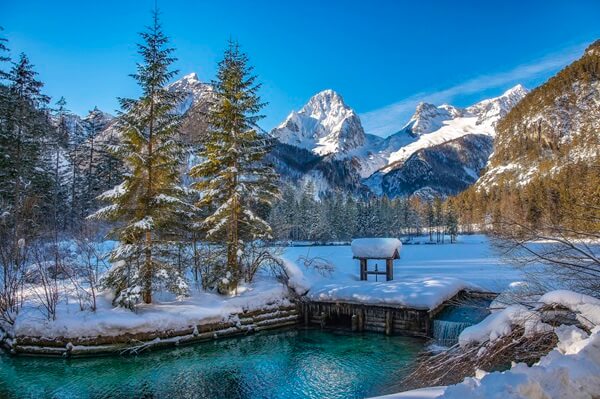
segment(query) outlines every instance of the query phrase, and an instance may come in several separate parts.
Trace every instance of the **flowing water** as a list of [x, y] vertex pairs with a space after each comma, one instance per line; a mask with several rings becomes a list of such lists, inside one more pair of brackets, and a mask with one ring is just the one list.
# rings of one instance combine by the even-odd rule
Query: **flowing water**
[[460, 304], [447, 306], [436, 318], [433, 322], [433, 337], [437, 344], [442, 346], [449, 347], [457, 343], [460, 333], [466, 328], [479, 322], [485, 318], [489, 313], [488, 307], [491, 301], [485, 299], [472, 299]]
[[361, 334], [337, 331], [321, 331], [314, 328], [273, 332], [182, 347], [174, 350], [163, 350], [131, 357], [112, 357], [81, 359], [60, 359], [0, 356], [0, 398], [153, 398], [361, 398], [401, 391], [400, 380], [425, 344], [423, 340], [404, 337], [387, 337], [381, 334], [369, 333]]
[[457, 343], [458, 342], [458, 338], [461, 332], [472, 324], [467, 322], [457, 322], [441, 320], [434, 320], [433, 325], [433, 337], [438, 345], [449, 347]]

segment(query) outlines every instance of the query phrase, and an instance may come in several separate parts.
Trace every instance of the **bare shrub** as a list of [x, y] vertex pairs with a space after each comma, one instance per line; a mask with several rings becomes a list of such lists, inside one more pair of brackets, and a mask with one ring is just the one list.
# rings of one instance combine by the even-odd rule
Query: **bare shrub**
[[522, 269], [528, 278], [531, 287], [541, 293], [560, 288], [565, 288], [596, 297], [600, 297], [600, 232], [592, 232], [551, 224], [546, 224], [533, 228], [525, 224], [510, 220], [505, 220], [498, 234], [500, 240], [495, 241], [495, 245], [499, 248], [510, 263]]
[[[252, 282], [257, 272], [262, 268], [269, 269], [274, 275], [282, 277], [281, 273], [286, 271], [280, 256], [283, 253], [282, 248], [270, 246], [263, 241], [253, 241], [245, 245], [240, 264], [244, 275], [244, 280], [249, 283]], [[287, 273], [285, 273], [286, 279], [287, 281]]]
[[48, 320], [55, 320], [57, 307], [60, 298], [59, 295], [60, 291], [58, 275], [62, 273], [62, 257], [58, 257], [54, 251], [49, 251], [41, 245], [35, 245], [32, 250], [32, 261], [29, 272], [29, 278], [33, 281], [30, 285], [32, 291], [41, 311]]
[[300, 256], [299, 260], [303, 265], [306, 269], [312, 269], [316, 271], [323, 276], [326, 277], [330, 276], [335, 269], [335, 266], [328, 260], [324, 258], [320, 257], [310, 257], [310, 254], [305, 256]]
[[80, 310], [84, 310], [88, 308], [94, 312], [97, 308], [97, 293], [99, 289], [101, 273], [109, 268], [106, 259], [106, 255], [102, 254], [98, 247], [98, 243], [94, 241], [92, 233], [88, 230], [83, 230], [79, 235], [75, 237], [74, 243], [78, 257], [71, 265], [68, 271], [69, 278], [75, 290], [75, 294], [79, 303]]
[[0, 289], [0, 320], [9, 324], [14, 324], [23, 302], [23, 285], [25, 281], [26, 265], [30, 254], [29, 247], [24, 239], [15, 240], [10, 238], [3, 228], [0, 238], [0, 266], [2, 269]]
[[217, 287], [218, 279], [224, 275], [226, 260], [226, 254], [223, 247], [214, 245], [198, 245], [195, 241], [193, 246], [192, 267], [192, 272], [194, 281], [198, 288], [205, 290]]
[[409, 389], [431, 386], [449, 385], [458, 383], [470, 376], [474, 376], [477, 370], [491, 371], [509, 368], [513, 361], [532, 364], [551, 351], [556, 345], [558, 340], [554, 332], [546, 332], [533, 335], [525, 335], [523, 327], [515, 327], [511, 333], [492, 342], [487, 341], [478, 345], [474, 345], [467, 348], [462, 348], [457, 344], [438, 354], [428, 353], [421, 354], [413, 371], [404, 378], [402, 385]]

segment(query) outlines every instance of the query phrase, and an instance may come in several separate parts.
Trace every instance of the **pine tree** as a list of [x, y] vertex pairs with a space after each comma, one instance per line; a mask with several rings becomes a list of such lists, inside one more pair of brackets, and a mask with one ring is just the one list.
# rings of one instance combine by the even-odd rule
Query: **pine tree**
[[153, 11], [153, 25], [141, 35], [144, 43], [137, 46], [144, 62], [137, 65], [137, 73], [132, 75], [143, 91], [140, 99], [119, 99], [122, 109], [116, 126], [122, 137], [116, 152], [127, 169], [123, 182], [100, 196], [100, 199], [110, 201], [110, 205], [97, 211], [93, 216], [119, 221], [120, 225], [114, 231], [120, 241], [119, 245], [111, 255], [113, 266], [105, 280], [105, 285], [117, 290], [116, 302], [121, 305], [131, 307], [141, 300], [151, 304], [153, 291], [160, 288], [165, 288], [176, 294], [184, 294], [187, 290], [187, 284], [177, 270], [165, 258], [173, 243], [173, 227], [179, 209], [183, 206], [179, 169], [182, 157], [181, 148], [176, 138], [181, 118], [174, 112], [182, 96], [164, 89], [165, 84], [175, 75], [176, 71], [170, 71], [169, 67], [175, 60], [172, 56], [173, 49], [167, 47], [168, 39], [162, 31], [157, 11]]
[[425, 205], [425, 218], [427, 225], [429, 236], [431, 243], [433, 240], [433, 229], [435, 222], [435, 214], [433, 205], [431, 201], [427, 201]]
[[48, 171], [42, 167], [42, 138], [50, 133], [51, 126], [44, 108], [50, 99], [41, 93], [42, 83], [35, 78], [37, 74], [26, 55], [21, 54], [18, 61], [13, 64], [8, 76], [8, 89], [2, 112], [3, 125], [0, 131], [0, 153], [3, 155], [0, 160], [0, 198], [11, 217], [10, 225], [14, 226], [14, 234], [17, 239], [27, 231], [31, 232], [36, 222], [35, 214], [38, 207], [44, 207], [49, 201], [43, 201], [42, 197], [52, 192]]
[[50, 165], [53, 171], [53, 225], [55, 240], [57, 242], [57, 235], [59, 230], [63, 230], [66, 226], [66, 213], [62, 211], [68, 202], [68, 173], [66, 159], [65, 155], [68, 148], [69, 134], [69, 128], [67, 119], [69, 112], [66, 107], [66, 100], [62, 97], [57, 101], [54, 113], [56, 128], [51, 140], [50, 147], [51, 148]]
[[107, 186], [103, 183], [107, 179], [101, 174], [103, 156], [107, 151], [103, 151], [102, 144], [99, 137], [106, 127], [107, 123], [102, 112], [95, 106], [82, 121], [84, 138], [81, 142], [78, 148], [78, 152], [79, 158], [78, 163], [82, 169], [79, 177], [80, 193], [80, 207], [81, 215], [84, 217], [97, 207], [96, 200], [97, 196], [107, 189], [114, 186], [116, 182]]
[[256, 82], [256, 76], [252, 75], [252, 67], [248, 65], [248, 57], [242, 52], [236, 42], [230, 41], [223, 59], [219, 64], [216, 81], [212, 82], [216, 99], [208, 111], [208, 132], [198, 157], [204, 161], [191, 168], [191, 176], [200, 180], [193, 186], [205, 194], [196, 206], [210, 208], [212, 213], [202, 223], [208, 240], [225, 245], [227, 262], [220, 286], [221, 291], [231, 292], [236, 289], [242, 274], [240, 267], [240, 259], [243, 255], [243, 246], [245, 241], [271, 237], [271, 227], [256, 212], [256, 208], [260, 203], [270, 205], [278, 194], [277, 177], [272, 167], [266, 165], [263, 159], [270, 149], [271, 143], [269, 139], [258, 132], [257, 122], [261, 119], [259, 113], [263, 105], [257, 93], [260, 87]]
[[444, 224], [443, 217], [443, 203], [440, 197], [435, 197], [433, 201], [434, 218], [434, 222], [436, 233], [436, 242], [439, 243], [442, 239], [442, 234], [441, 228]]
[[447, 206], [445, 221], [446, 221], [446, 229], [450, 237], [450, 242], [452, 243], [456, 242], [456, 238], [458, 235], [458, 228], [459, 230], [457, 211], [456, 213], [455, 205], [453, 201], [448, 201]]

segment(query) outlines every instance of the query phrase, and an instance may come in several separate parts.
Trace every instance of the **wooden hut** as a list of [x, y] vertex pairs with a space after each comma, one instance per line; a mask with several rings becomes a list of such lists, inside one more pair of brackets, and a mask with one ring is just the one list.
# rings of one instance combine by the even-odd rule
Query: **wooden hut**
[[[351, 246], [354, 259], [358, 259], [360, 263], [360, 280], [367, 280], [368, 275], [386, 275], [386, 281], [393, 280], [393, 261], [400, 258], [400, 252], [402, 245], [399, 239], [393, 238], [360, 238], [352, 241]], [[369, 260], [376, 261], [385, 260], [385, 271], [379, 270], [377, 262], [374, 269], [369, 269]]]

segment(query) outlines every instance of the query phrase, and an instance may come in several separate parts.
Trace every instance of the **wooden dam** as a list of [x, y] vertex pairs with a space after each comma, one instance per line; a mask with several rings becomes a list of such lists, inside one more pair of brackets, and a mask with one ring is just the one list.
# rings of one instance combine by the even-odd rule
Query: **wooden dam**
[[421, 337], [433, 337], [433, 320], [447, 306], [460, 304], [475, 298], [493, 299], [497, 294], [468, 291], [460, 291], [459, 293], [432, 310], [411, 308], [400, 306], [377, 304], [364, 304], [348, 302], [335, 302], [307, 301], [299, 303], [300, 321], [307, 326], [318, 326], [322, 328], [336, 328], [358, 332], [366, 331], [383, 333], [387, 335], [401, 335]]

